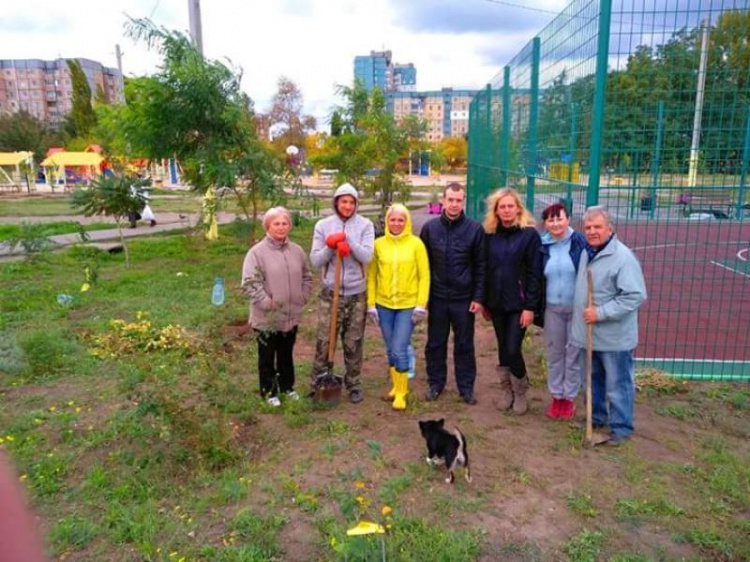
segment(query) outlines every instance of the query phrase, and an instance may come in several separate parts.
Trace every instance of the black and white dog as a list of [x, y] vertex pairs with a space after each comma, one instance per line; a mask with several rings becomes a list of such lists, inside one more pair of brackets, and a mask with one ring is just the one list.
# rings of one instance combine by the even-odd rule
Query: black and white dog
[[462, 433], [456, 427], [453, 431], [445, 430], [444, 425], [444, 419], [436, 420], [419, 421], [420, 431], [426, 442], [428, 451], [427, 463], [435, 465], [444, 463], [448, 471], [447, 483], [454, 483], [454, 472], [457, 466], [465, 467], [465, 477], [467, 482], [471, 482], [470, 466], [466, 440]]

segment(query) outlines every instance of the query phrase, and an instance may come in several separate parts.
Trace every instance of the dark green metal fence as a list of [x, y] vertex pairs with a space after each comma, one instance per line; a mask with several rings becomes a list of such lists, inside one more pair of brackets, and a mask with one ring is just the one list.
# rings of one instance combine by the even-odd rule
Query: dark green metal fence
[[574, 221], [589, 205], [607, 205], [619, 236], [636, 251], [646, 274], [650, 297], [641, 314], [641, 344], [637, 351], [638, 361], [684, 377], [750, 380], [750, 195], [748, 191], [750, 150], [750, 0], [575, 0], [522, 49], [475, 98], [470, 107], [468, 188], [468, 212], [476, 218], [483, 217], [485, 196], [498, 187], [511, 184], [525, 195], [527, 205], [538, 216], [549, 203], [563, 201], [572, 210]]

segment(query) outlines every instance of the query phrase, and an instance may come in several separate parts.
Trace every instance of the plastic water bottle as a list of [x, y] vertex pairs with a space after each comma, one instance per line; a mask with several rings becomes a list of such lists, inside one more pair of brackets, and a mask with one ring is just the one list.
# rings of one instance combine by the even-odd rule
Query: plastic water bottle
[[407, 347], [408, 365], [408, 378], [413, 379], [416, 374], [416, 361], [415, 350], [411, 344]]
[[217, 277], [214, 284], [212, 292], [212, 305], [219, 306], [223, 305], [225, 298], [225, 292], [223, 279], [221, 277]]

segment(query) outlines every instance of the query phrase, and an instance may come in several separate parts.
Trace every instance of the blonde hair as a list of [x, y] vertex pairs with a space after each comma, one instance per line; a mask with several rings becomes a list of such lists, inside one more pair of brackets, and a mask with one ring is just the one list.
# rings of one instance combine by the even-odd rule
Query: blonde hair
[[268, 209], [265, 213], [263, 217], [263, 224], [264, 230], [268, 231], [268, 227], [271, 220], [280, 215], [285, 216], [290, 226], [290, 231], [293, 224], [291, 214], [289, 210], [282, 206], [276, 206]]
[[519, 212], [513, 225], [523, 228], [532, 227], [537, 223], [533, 216], [526, 208], [522, 201], [519, 193], [514, 188], [505, 187], [499, 189], [490, 195], [486, 201], [486, 214], [483, 225], [486, 233], [493, 234], [497, 231], [497, 228], [500, 221], [497, 215], [496, 208], [499, 200], [510, 195], [514, 200], [519, 209]]

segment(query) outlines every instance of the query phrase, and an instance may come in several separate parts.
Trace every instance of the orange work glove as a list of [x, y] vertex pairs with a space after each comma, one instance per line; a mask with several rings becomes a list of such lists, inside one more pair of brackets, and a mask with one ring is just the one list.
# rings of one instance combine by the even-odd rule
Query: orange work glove
[[340, 242], [344, 242], [346, 239], [346, 234], [343, 232], [339, 232], [327, 236], [325, 240], [326, 245], [331, 249], [335, 249]]
[[337, 248], [338, 255], [342, 258], [344, 258], [350, 254], [351, 253], [351, 249], [347, 242], [343, 241], [338, 243]]

